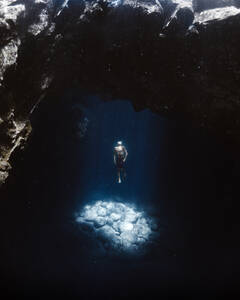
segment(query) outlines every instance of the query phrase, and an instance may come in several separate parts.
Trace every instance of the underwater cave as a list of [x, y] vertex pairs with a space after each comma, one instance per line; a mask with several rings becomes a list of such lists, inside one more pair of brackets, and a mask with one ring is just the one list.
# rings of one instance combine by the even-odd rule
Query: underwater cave
[[[16, 299], [22, 298], [107, 299], [167, 298], [213, 299], [239, 292], [239, 242], [240, 224], [239, 220], [240, 128], [240, 38], [239, 34], [240, 14], [239, 0], [123, 0], [119, 1], [75, 0], [0, 0], [0, 228], [1, 241], [0, 258], [1, 291]], [[125, 147], [126, 161], [116, 162], [116, 145]], [[126, 173], [120, 184], [118, 176], [119, 166], [124, 166]]]
[[[229, 234], [234, 225], [236, 213], [233, 208], [237, 200], [232, 162], [223, 146], [204, 130], [190, 127], [182, 121], [168, 119], [145, 109], [136, 113], [130, 101], [124, 100], [103, 101], [100, 96], [83, 93], [77, 89], [66, 90], [59, 100], [45, 98], [31, 116], [33, 131], [25, 150], [14, 155], [14, 168], [8, 182], [4, 187], [5, 201], [1, 201], [1, 230], [3, 249], [2, 263], [12, 283], [12, 273], [17, 279], [16, 283], [27, 295], [37, 289], [49, 295], [61, 294], [67, 291], [71, 294], [81, 294], [84, 300], [92, 297], [113, 295], [120, 283], [123, 288], [119, 295], [141, 293], [141, 286], [150, 292], [158, 292], [163, 295], [181, 293], [183, 284], [188, 294], [201, 287], [203, 293], [215, 291], [219, 284], [234, 284], [232, 276], [232, 266], [235, 254], [231, 251], [235, 241], [234, 231]], [[118, 140], [122, 140], [129, 153], [126, 163], [127, 177], [120, 185], [117, 181], [117, 175], [113, 160], [113, 147]], [[91, 289], [93, 280], [95, 289]], [[223, 247], [226, 243], [230, 248]]]

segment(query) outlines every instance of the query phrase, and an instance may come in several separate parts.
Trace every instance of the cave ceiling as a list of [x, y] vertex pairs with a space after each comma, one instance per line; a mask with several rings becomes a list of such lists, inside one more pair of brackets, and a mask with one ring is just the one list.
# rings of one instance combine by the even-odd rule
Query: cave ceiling
[[11, 155], [15, 150], [24, 146], [31, 131], [30, 116], [44, 97], [56, 99], [67, 89], [77, 87], [84, 91], [100, 95], [104, 100], [130, 99], [136, 111], [146, 108], [169, 118], [187, 120], [189, 126], [203, 128], [221, 139], [237, 147], [240, 143], [240, 56], [240, 38], [239, 34], [240, 20], [240, 0], [143, 0], [101, 1], [67, 0], [1, 0], [0, 5], [0, 182], [5, 182], [10, 169]]

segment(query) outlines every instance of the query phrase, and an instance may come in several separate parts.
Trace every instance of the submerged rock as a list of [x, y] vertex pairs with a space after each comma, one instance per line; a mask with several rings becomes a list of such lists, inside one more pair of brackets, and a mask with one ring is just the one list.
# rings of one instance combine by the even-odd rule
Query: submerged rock
[[[96, 235], [103, 244], [104, 246], [107, 242], [107, 248], [114, 249], [121, 252], [129, 252], [133, 253], [142, 251], [144, 244], [153, 241], [158, 235], [155, 227], [155, 232], [152, 232], [151, 226], [143, 213], [137, 211], [128, 204], [111, 201], [99, 201], [94, 204], [85, 206], [80, 214], [76, 219], [76, 222], [80, 224], [80, 229], [84, 224], [83, 229], [84, 231], [86, 225], [91, 226], [94, 230]], [[150, 223], [154, 224], [156, 223], [149, 218]]]

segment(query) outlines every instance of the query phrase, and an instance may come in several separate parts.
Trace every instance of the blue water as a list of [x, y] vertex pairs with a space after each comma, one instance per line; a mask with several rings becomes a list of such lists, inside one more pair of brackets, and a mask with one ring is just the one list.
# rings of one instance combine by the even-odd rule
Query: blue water
[[[146, 110], [138, 113], [134, 112], [132, 105], [126, 101], [117, 101], [104, 103], [99, 100], [93, 98], [90, 101], [92, 107], [88, 108], [91, 112], [89, 119], [89, 130], [84, 138], [83, 145], [79, 142], [79, 158], [77, 159], [79, 166], [79, 188], [75, 194], [88, 198], [92, 196], [107, 197], [114, 195], [127, 199], [131, 199], [142, 202], [145, 198], [152, 198], [154, 191], [153, 187], [156, 185], [156, 176], [159, 170], [159, 166], [161, 155], [161, 143], [164, 139], [164, 120]], [[118, 140], [122, 140], [127, 149], [129, 154], [126, 165], [127, 178], [122, 184], [118, 184], [115, 167], [113, 163], [113, 148]], [[93, 121], [91, 121], [91, 114], [95, 115]], [[86, 109], [86, 116], [88, 114]]]
[[[44, 294], [61, 296], [64, 292], [85, 299], [94, 299], [99, 296], [114, 300], [116, 289], [119, 295], [133, 295], [138, 292], [156, 292], [163, 296], [170, 288], [173, 293], [191, 293], [200, 288], [204, 291], [215, 291], [225, 280], [227, 287], [235, 282], [231, 277], [233, 265], [237, 265], [235, 255], [231, 249], [234, 239], [226, 223], [230, 224], [233, 194], [226, 194], [226, 187], [231, 190], [229, 175], [232, 169], [230, 161], [215, 141], [205, 133], [179, 121], [168, 120], [147, 110], [135, 112], [130, 102], [117, 100], [106, 103], [96, 96], [83, 94], [76, 90], [68, 91], [58, 100], [46, 99], [32, 116], [33, 132], [26, 150], [15, 157], [16, 166], [5, 192], [2, 204], [1, 229], [3, 248], [1, 262], [5, 280], [5, 288], [10, 288], [14, 294], [23, 293], [31, 295], [37, 292]], [[96, 241], [84, 235], [75, 221], [75, 215], [83, 206], [96, 200], [119, 198], [121, 202], [134, 203], [136, 207], [159, 220], [162, 235], [157, 246], [142, 257], [137, 259], [108, 255]], [[117, 183], [116, 172], [113, 162], [113, 147], [118, 140], [122, 140], [127, 148], [129, 154], [126, 165], [127, 179], [121, 184]], [[78, 125], [84, 118], [88, 119], [87, 131], [83, 137], [78, 136]], [[229, 250], [226, 250], [225, 244], [229, 244]]]

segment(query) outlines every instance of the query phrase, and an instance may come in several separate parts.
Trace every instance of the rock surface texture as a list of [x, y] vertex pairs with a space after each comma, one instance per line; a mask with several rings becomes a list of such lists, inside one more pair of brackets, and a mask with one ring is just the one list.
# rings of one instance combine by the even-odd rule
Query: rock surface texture
[[136, 254], [136, 251], [141, 252], [144, 245], [153, 242], [158, 236], [157, 231], [158, 227], [156, 221], [151, 220], [149, 217], [145, 217], [143, 212], [139, 212], [131, 206], [120, 202], [106, 201], [98, 201], [93, 205], [87, 205], [76, 219], [76, 222], [80, 224], [84, 224], [83, 230], [95, 235], [98, 237], [99, 241], [103, 242], [103, 246], [108, 249], [111, 248], [121, 252], [128, 252]]
[[92, 93], [97, 93], [106, 99], [122, 98], [131, 100], [137, 111], [147, 107], [158, 113], [173, 118], [181, 118], [189, 121], [190, 126], [203, 127], [222, 139], [235, 145], [240, 145], [240, 38], [239, 34], [240, 24], [240, 0], [119, 0], [113, 1], [53, 0], [0, 0], [0, 183], [5, 182], [10, 168], [11, 156], [15, 149], [23, 146], [31, 131], [29, 117], [42, 99], [50, 95], [56, 99], [64, 90], [76, 86]]

